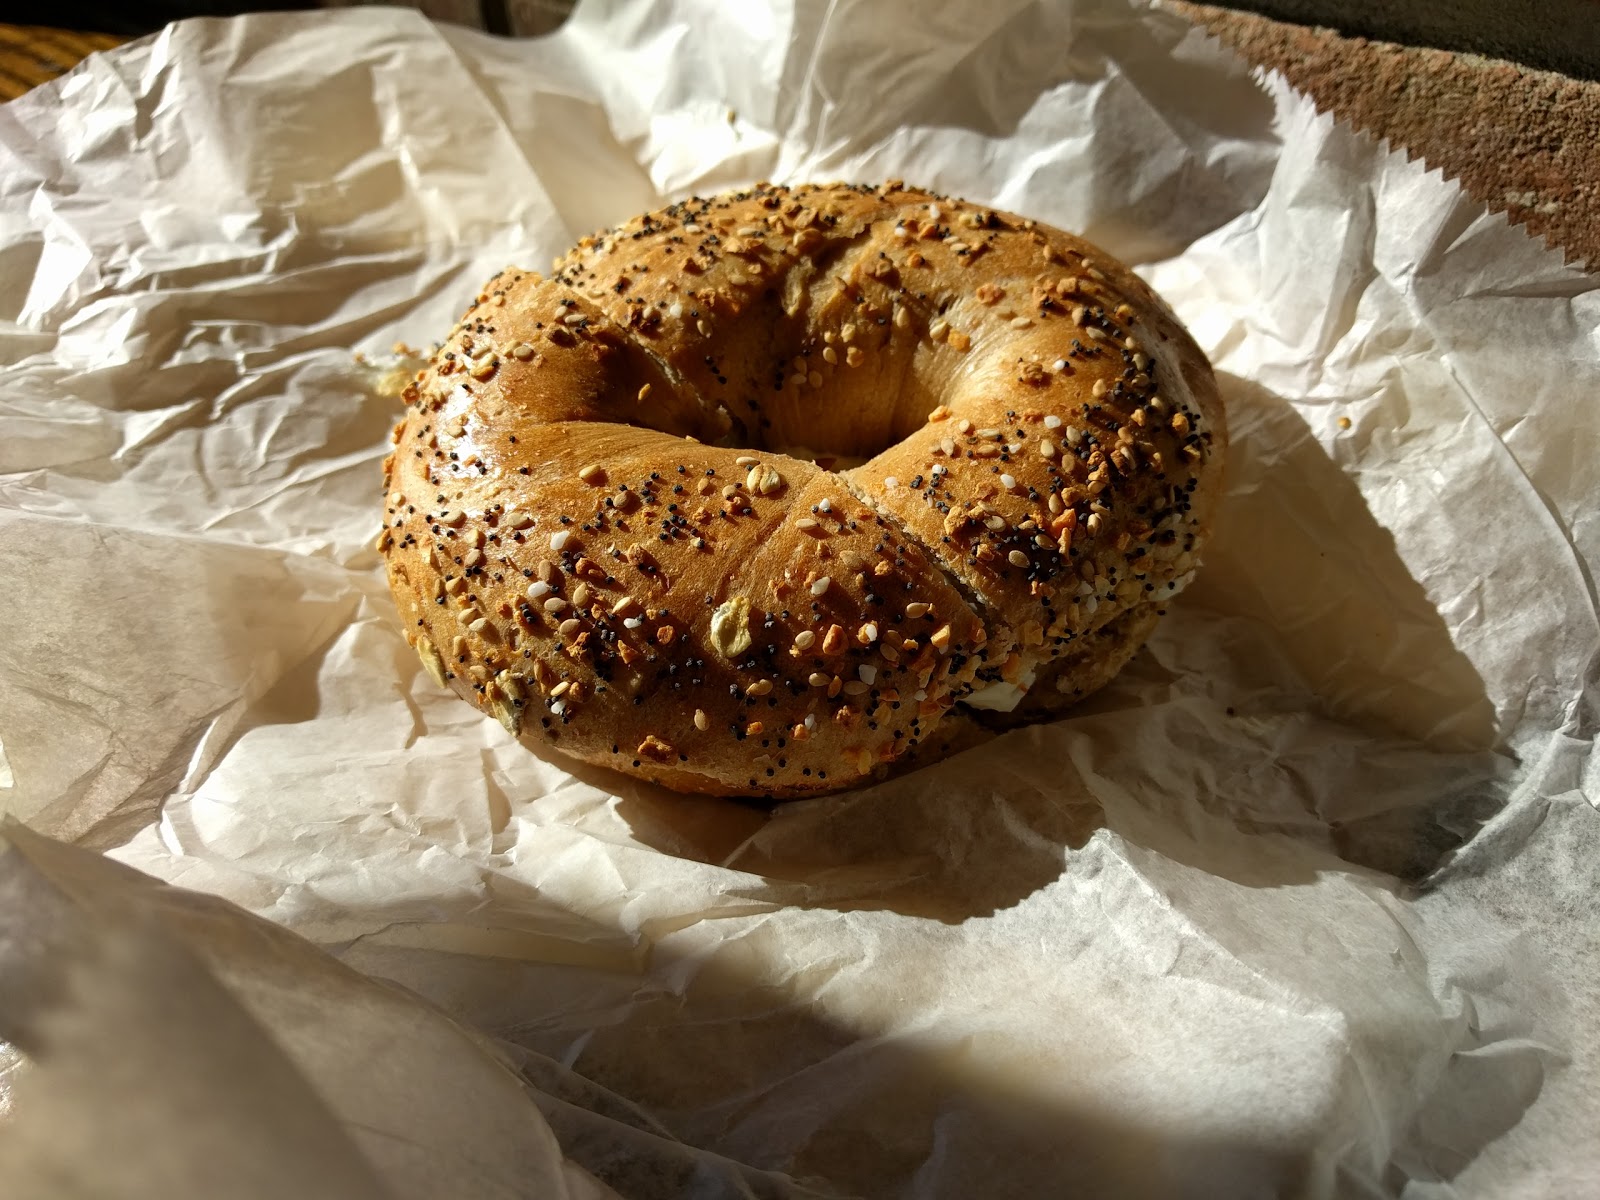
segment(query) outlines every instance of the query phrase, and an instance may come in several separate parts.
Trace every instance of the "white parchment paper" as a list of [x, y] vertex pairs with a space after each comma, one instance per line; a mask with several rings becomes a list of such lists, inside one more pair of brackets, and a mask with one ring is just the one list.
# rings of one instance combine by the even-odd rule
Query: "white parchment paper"
[[[636, 2], [587, 5], [553, 38], [507, 43], [382, 9], [190, 22], [105, 56], [0, 110], [0, 575], [10, 604], [0, 652], [0, 806], [38, 830], [237, 904], [324, 945], [357, 972], [402, 983], [493, 1044], [523, 1090], [473, 1093], [513, 1142], [550, 1129], [567, 1166], [625, 1195], [1583, 1196], [1600, 1180], [1600, 936], [1590, 914], [1600, 875], [1594, 754], [1600, 475], [1600, 301], [1595, 284], [1439, 178], [1321, 116], [1277, 81], [1258, 79], [1175, 17], [1132, 3]], [[926, 772], [774, 812], [679, 797], [533, 755], [428, 681], [404, 643], [371, 548], [391, 409], [350, 354], [439, 336], [487, 274], [511, 261], [538, 267], [581, 234], [669, 198], [752, 180], [901, 177], [1079, 230], [1145, 270], [1222, 372], [1234, 441], [1229, 490], [1206, 568], [1123, 678], [1068, 721], [1015, 732]], [[322, 1077], [294, 1049], [340, 1041], [303, 1014], [267, 1031], [346, 1131], [370, 1082], [336, 1055]], [[187, 962], [252, 1009], [233, 917], [183, 926]], [[382, 1188], [451, 1149], [394, 1134], [350, 1139]], [[32, 886], [29, 912], [103, 912], [123, 884], [70, 857], [84, 888]], [[441, 1033], [414, 1054], [412, 1085], [471, 1075]], [[361, 1037], [380, 1036], [382, 1005], [351, 1001]], [[170, 1147], [204, 1156], [194, 1124], [173, 1119]], [[11, 1075], [76, 1079], [44, 1053]]]

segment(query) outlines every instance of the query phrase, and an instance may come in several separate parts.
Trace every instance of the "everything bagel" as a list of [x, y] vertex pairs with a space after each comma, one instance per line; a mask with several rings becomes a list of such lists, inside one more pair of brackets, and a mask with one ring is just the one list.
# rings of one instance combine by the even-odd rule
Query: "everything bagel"
[[1148, 636], [1162, 605], [1192, 574], [1219, 488], [1226, 429], [1210, 365], [1165, 305], [1130, 271], [1086, 242], [1035, 222], [890, 182], [881, 186], [769, 186], [676, 204], [583, 240], [546, 277], [512, 268], [494, 277], [411, 385], [385, 468], [386, 518], [378, 543], [410, 642], [430, 675], [496, 717], [521, 740], [690, 792], [785, 797], [843, 788], [946, 739], [952, 711], [996, 721], [1045, 718], [1104, 684]]

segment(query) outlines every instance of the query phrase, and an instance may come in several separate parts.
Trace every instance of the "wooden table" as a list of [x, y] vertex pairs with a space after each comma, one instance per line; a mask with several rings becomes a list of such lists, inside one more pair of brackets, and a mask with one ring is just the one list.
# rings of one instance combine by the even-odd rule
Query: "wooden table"
[[0, 101], [13, 99], [34, 87], [63, 73], [93, 52], [113, 48], [125, 39], [109, 34], [85, 33], [40, 27], [0, 24]]
[[[1600, 85], [1471, 55], [1342, 37], [1331, 31], [1275, 22], [1246, 12], [1174, 0], [1169, 6], [1210, 31], [1253, 64], [1279, 71], [1317, 104], [1458, 178], [1469, 194], [1594, 269], [1600, 269]], [[118, 36], [0, 24], [0, 100], [9, 99], [61, 73], [92, 52], [118, 45]], [[565, 0], [537, 0], [557, 18]]]

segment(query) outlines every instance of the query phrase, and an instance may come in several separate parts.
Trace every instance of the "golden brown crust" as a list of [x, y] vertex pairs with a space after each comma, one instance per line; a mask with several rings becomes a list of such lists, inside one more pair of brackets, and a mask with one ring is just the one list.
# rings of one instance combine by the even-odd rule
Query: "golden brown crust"
[[412, 386], [387, 470], [384, 550], [394, 592], [425, 667], [528, 741], [694, 792], [796, 795], [842, 787], [912, 751], [971, 689], [1059, 661], [1096, 687], [1147, 636], [1147, 621], [1120, 623], [1127, 636], [1095, 635], [1124, 614], [1170, 595], [1190, 570], [1216, 494], [1224, 432], [1210, 367], [1169, 312], [1129, 271], [1075, 238], [1008, 215], [895, 185], [755, 189], [675, 206], [582, 241], [549, 278], [507, 270], [489, 285]]

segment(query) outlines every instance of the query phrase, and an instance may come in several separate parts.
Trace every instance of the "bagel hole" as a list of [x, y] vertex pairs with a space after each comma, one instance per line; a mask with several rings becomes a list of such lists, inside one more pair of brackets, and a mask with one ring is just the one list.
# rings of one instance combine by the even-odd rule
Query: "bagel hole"
[[770, 396], [762, 400], [747, 399], [737, 406], [743, 413], [721, 409], [731, 425], [717, 442], [726, 448], [779, 454], [813, 463], [823, 470], [841, 472], [860, 467], [921, 429], [941, 400], [924, 388], [884, 387], [871, 394], [860, 386], [824, 387], [798, 396]]
[[695, 370], [707, 401], [725, 407], [739, 448], [788, 455], [834, 472], [857, 468], [910, 437], [971, 371], [971, 360], [947, 351], [927, 338], [928, 313], [953, 302], [940, 288], [911, 297], [877, 275], [879, 248], [867, 242], [842, 239], [827, 244], [746, 309], [738, 326], [705, 362], [716, 371], [719, 388], [705, 387], [704, 371]]

